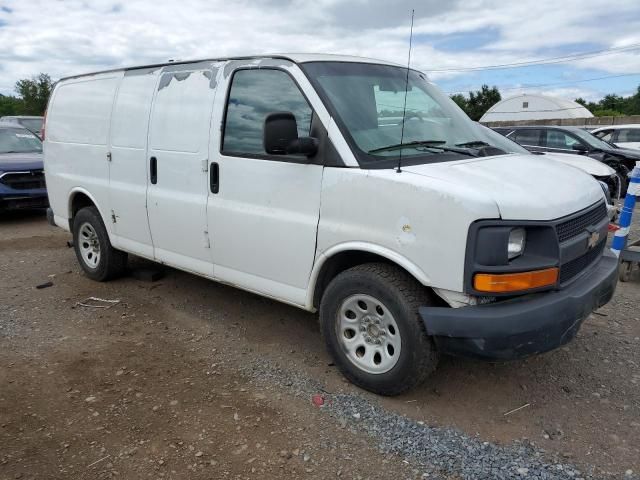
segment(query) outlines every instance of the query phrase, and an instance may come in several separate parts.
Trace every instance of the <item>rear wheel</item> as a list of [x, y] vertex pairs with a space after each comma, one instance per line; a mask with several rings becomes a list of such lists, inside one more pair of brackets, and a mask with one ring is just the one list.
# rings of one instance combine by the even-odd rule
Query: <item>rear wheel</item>
[[391, 265], [381, 264], [365, 264], [346, 270], [333, 279], [323, 295], [320, 307], [321, 330], [327, 347], [342, 373], [353, 383], [367, 390], [383, 395], [397, 395], [422, 382], [436, 368], [438, 356], [432, 341], [426, 334], [424, 324], [418, 313], [418, 307], [431, 303], [425, 288], [405, 272]]
[[121, 275], [125, 271], [127, 260], [127, 253], [114, 249], [111, 245], [105, 226], [97, 209], [93, 206], [80, 209], [76, 214], [73, 221], [73, 229], [74, 247], [77, 258], [81, 266], [88, 277], [97, 281], [105, 281]]

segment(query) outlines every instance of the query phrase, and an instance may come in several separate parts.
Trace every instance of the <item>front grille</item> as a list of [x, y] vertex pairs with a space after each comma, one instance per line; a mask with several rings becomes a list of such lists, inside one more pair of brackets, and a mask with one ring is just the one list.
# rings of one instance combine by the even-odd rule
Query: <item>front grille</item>
[[607, 209], [605, 203], [601, 203], [577, 217], [565, 221], [555, 226], [560, 244], [584, 232], [586, 227], [599, 224], [607, 215]]
[[7, 172], [0, 178], [0, 182], [10, 188], [17, 190], [41, 189], [46, 187], [44, 174], [43, 170], [36, 170], [29, 172]]
[[603, 252], [606, 243], [606, 239], [582, 255], [560, 266], [560, 279], [559, 277], [560, 284], [564, 284], [573, 278], [599, 259]]

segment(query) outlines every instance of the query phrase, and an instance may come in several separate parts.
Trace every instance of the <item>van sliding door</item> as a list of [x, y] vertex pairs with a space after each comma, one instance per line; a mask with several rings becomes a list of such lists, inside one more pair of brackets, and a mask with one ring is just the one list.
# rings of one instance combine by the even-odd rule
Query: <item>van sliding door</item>
[[208, 178], [205, 168], [208, 162], [207, 154], [211, 116], [215, 91], [214, 73], [210, 64], [168, 66], [163, 69], [156, 89], [151, 118], [147, 156], [149, 185], [147, 197], [147, 206], [149, 222], [156, 260], [187, 270], [209, 276], [213, 276], [213, 266], [207, 230], [206, 210]]

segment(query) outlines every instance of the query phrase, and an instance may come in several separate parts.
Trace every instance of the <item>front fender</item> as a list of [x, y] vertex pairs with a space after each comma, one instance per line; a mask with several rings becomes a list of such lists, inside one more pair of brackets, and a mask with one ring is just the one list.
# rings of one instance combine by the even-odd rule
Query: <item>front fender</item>
[[393, 250], [383, 246], [372, 243], [359, 241], [351, 241], [335, 245], [317, 255], [311, 274], [305, 305], [307, 309], [314, 310], [314, 298], [316, 286], [322, 269], [331, 258], [340, 253], [349, 251], [353, 252], [370, 253], [384, 258], [401, 267], [411, 274], [417, 281], [426, 286], [431, 285], [431, 279], [423, 270], [404, 256]]

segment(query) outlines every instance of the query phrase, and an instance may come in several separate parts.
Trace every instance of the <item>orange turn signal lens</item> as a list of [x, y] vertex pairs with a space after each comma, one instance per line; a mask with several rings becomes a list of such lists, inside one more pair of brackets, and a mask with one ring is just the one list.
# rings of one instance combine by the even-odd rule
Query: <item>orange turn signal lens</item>
[[517, 273], [499, 274], [479, 273], [474, 276], [474, 288], [478, 291], [484, 292], [499, 293], [522, 291], [553, 285], [557, 283], [559, 271], [559, 268], [549, 268], [547, 269]]

